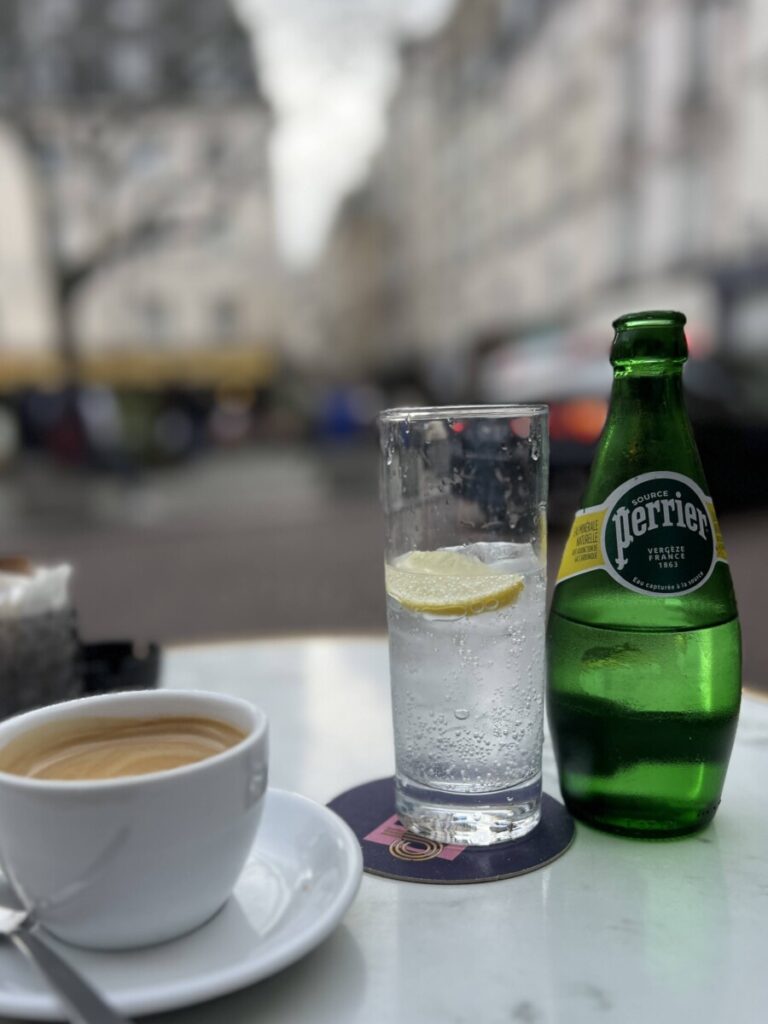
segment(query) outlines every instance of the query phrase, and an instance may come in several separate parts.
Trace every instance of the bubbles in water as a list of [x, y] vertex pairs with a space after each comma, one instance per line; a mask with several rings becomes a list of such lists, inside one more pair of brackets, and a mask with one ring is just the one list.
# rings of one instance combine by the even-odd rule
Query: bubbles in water
[[[542, 656], [531, 653], [542, 627], [543, 585], [533, 568], [529, 548], [511, 544], [502, 550], [503, 559], [487, 557], [489, 562], [501, 562], [504, 571], [523, 571], [526, 587], [517, 603], [492, 610], [485, 606], [477, 617], [418, 615], [389, 607], [393, 622], [394, 664], [396, 676], [395, 724], [402, 773], [441, 788], [483, 782], [483, 788], [503, 788], [515, 778], [525, 776], [527, 763], [535, 764], [540, 735]], [[485, 561], [492, 545], [478, 545], [480, 557]]]

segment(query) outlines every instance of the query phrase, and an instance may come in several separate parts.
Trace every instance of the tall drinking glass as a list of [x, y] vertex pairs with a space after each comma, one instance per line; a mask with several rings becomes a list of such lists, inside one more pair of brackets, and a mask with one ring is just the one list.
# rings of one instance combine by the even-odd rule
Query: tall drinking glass
[[385, 556], [391, 682], [396, 764], [396, 809], [408, 830], [441, 842], [483, 846], [519, 838], [531, 831], [540, 819], [543, 724], [546, 526], [548, 471], [547, 408], [541, 404], [393, 409], [380, 414], [381, 491], [386, 527]]

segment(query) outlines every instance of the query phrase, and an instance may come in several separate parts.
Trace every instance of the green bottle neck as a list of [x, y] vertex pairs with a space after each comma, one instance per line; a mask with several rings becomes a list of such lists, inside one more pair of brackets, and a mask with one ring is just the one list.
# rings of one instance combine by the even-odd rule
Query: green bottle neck
[[706, 492], [706, 482], [684, 402], [682, 379], [683, 366], [687, 358], [687, 346], [683, 330], [684, 316], [673, 313], [645, 313], [622, 318], [615, 323], [616, 331], [611, 352], [614, 379], [609, 412], [585, 496], [585, 505], [599, 504], [616, 487], [632, 477], [651, 472], [673, 471], [692, 477]]
[[680, 411], [686, 418], [683, 395], [682, 365], [668, 362], [657, 362], [636, 366], [615, 366], [611, 396], [610, 416], [623, 415], [628, 411], [624, 406], [630, 406], [632, 415], [665, 416]]
[[648, 460], [651, 464], [648, 469], [662, 468], [669, 457], [682, 456], [683, 461], [701, 471], [683, 398], [682, 373], [688, 353], [684, 330], [685, 317], [675, 312], [649, 312], [629, 315], [615, 322], [616, 331], [611, 351], [614, 379], [607, 427], [613, 453], [635, 461]]
[[644, 473], [671, 470], [690, 476], [706, 489], [704, 475], [684, 401], [681, 365], [649, 364], [640, 368], [616, 368], [609, 411], [595, 465], [597, 471], [589, 483], [597, 483], [599, 491], [591, 496], [594, 502], [603, 500], [610, 491], [630, 477]]

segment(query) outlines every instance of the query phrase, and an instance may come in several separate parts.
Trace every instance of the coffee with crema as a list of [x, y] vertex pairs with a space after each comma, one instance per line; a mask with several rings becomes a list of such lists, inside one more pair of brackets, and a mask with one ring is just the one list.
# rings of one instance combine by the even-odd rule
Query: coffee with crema
[[154, 718], [92, 717], [68, 720], [38, 727], [14, 738], [0, 750], [0, 771], [31, 778], [49, 780], [99, 780], [164, 771], [201, 761], [234, 746], [245, 738], [245, 733], [232, 725], [212, 718], [171, 716]]

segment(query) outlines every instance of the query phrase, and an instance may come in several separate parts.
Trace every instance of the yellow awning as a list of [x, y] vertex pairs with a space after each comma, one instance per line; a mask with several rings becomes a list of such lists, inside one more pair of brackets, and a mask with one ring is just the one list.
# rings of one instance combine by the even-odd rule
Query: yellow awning
[[62, 384], [65, 378], [63, 361], [57, 354], [41, 355], [28, 355], [0, 350], [0, 391], [11, 391], [26, 387], [56, 388]]
[[[126, 350], [100, 354], [81, 355], [78, 360], [76, 377], [81, 383], [103, 385], [119, 388], [153, 389], [173, 385], [194, 387], [233, 388], [253, 387], [269, 383], [277, 370], [277, 359], [274, 353], [264, 348], [238, 348], [194, 350], [182, 353]], [[54, 356], [47, 358], [32, 358], [0, 353], [0, 389], [7, 391], [26, 386], [55, 387], [63, 382], [66, 376], [62, 360]]]

